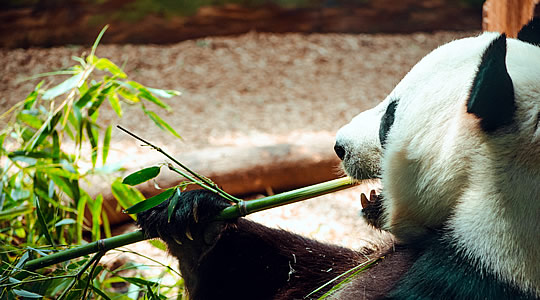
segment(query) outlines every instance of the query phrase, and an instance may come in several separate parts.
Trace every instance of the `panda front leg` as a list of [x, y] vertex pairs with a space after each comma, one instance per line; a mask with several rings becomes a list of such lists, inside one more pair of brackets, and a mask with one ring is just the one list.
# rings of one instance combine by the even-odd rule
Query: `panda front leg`
[[[282, 230], [275, 229], [241, 218], [229, 221], [213, 221], [220, 211], [231, 205], [225, 199], [205, 190], [184, 192], [169, 223], [167, 219], [168, 201], [138, 215], [138, 223], [148, 237], [158, 237], [165, 241], [171, 254], [179, 259], [180, 269], [191, 299], [301, 299], [333, 278], [352, 268], [365, 260], [364, 255], [349, 249], [322, 243]], [[320, 296], [324, 290], [312, 297]]]

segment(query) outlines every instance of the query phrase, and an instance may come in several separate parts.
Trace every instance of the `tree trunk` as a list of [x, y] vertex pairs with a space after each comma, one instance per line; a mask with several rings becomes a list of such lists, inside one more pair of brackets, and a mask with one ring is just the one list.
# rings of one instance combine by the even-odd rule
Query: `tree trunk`
[[516, 37], [521, 27], [529, 22], [533, 17], [535, 13], [535, 6], [539, 5], [539, 0], [488, 0], [484, 3], [483, 10], [483, 16], [482, 27], [484, 31], [492, 31], [506, 33], [508, 37]]

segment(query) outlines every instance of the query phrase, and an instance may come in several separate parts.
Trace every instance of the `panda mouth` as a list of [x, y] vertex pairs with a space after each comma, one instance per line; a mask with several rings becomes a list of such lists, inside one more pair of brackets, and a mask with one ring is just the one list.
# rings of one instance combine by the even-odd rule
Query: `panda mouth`
[[361, 165], [358, 162], [359, 159], [352, 158], [348, 158], [342, 162], [342, 168], [345, 172], [345, 173], [351, 177], [355, 180], [360, 181], [365, 180], [380, 179], [380, 168], [377, 164]]

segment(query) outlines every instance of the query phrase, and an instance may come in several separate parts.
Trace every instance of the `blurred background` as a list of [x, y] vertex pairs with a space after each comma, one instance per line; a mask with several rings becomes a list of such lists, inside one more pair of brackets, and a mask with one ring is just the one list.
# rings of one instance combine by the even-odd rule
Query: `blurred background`
[[171, 43], [208, 36], [241, 34], [251, 31], [280, 33], [287, 32], [318, 33], [368, 33], [395, 32], [407, 33], [419, 31], [480, 29], [482, 0], [378, 0], [188, 0], [75, 0], [4, 0], [0, 6], [1, 38], [0, 47], [28, 47], [35, 46], [46, 47], [70, 44], [90, 44], [99, 30], [106, 24], [112, 25], [103, 42], [126, 43]]
[[[166, 101], [172, 109], [159, 115], [183, 137], [179, 139], [155, 127], [136, 104], [121, 100], [125, 117], [119, 120], [112, 105], [105, 104], [96, 122], [104, 127], [119, 124], [162, 147], [190, 167], [211, 178], [232, 194], [254, 197], [296, 188], [342, 176], [333, 147], [335, 132], [358, 113], [375, 105], [384, 98], [415, 63], [434, 48], [451, 40], [480, 33], [482, 29], [505, 31], [513, 23], [525, 22], [514, 16], [529, 16], [539, 11], [536, 0], [491, 1], [485, 4], [479, 0], [161, 0], [4, 0], [0, 5], [0, 109], [2, 113], [27, 96], [41, 79], [38, 74], [67, 69], [74, 64], [73, 57], [88, 55], [91, 46], [102, 28], [108, 27], [96, 52], [97, 57], [105, 57], [124, 69], [130, 78], [149, 87], [176, 90], [182, 93]], [[134, 139], [113, 129], [109, 162], [122, 166], [120, 175], [164, 161], [162, 156], [139, 145]], [[104, 194], [104, 206], [111, 214], [111, 224], [126, 222], [129, 217], [120, 213], [107, 181], [100, 178], [89, 181], [95, 195]], [[50, 88], [66, 79], [68, 75], [46, 77], [43, 88]], [[178, 177], [173, 173], [159, 177], [161, 186], [178, 184]], [[138, 186], [146, 197], [158, 192], [152, 184]], [[345, 206], [358, 202], [359, 193], [351, 193]], [[335, 211], [352, 212], [350, 219], [357, 223], [356, 210], [344, 210], [336, 206]], [[509, 36], [518, 31], [510, 29]]]

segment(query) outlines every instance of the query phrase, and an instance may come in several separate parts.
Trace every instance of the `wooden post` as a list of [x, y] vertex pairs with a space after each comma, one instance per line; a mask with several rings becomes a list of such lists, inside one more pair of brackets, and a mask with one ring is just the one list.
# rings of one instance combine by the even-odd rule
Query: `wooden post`
[[484, 3], [483, 10], [483, 16], [482, 27], [484, 31], [493, 31], [505, 33], [510, 37], [515, 37], [523, 25], [527, 24], [529, 20], [533, 18], [536, 4], [539, 4], [539, 0], [488, 0]]

